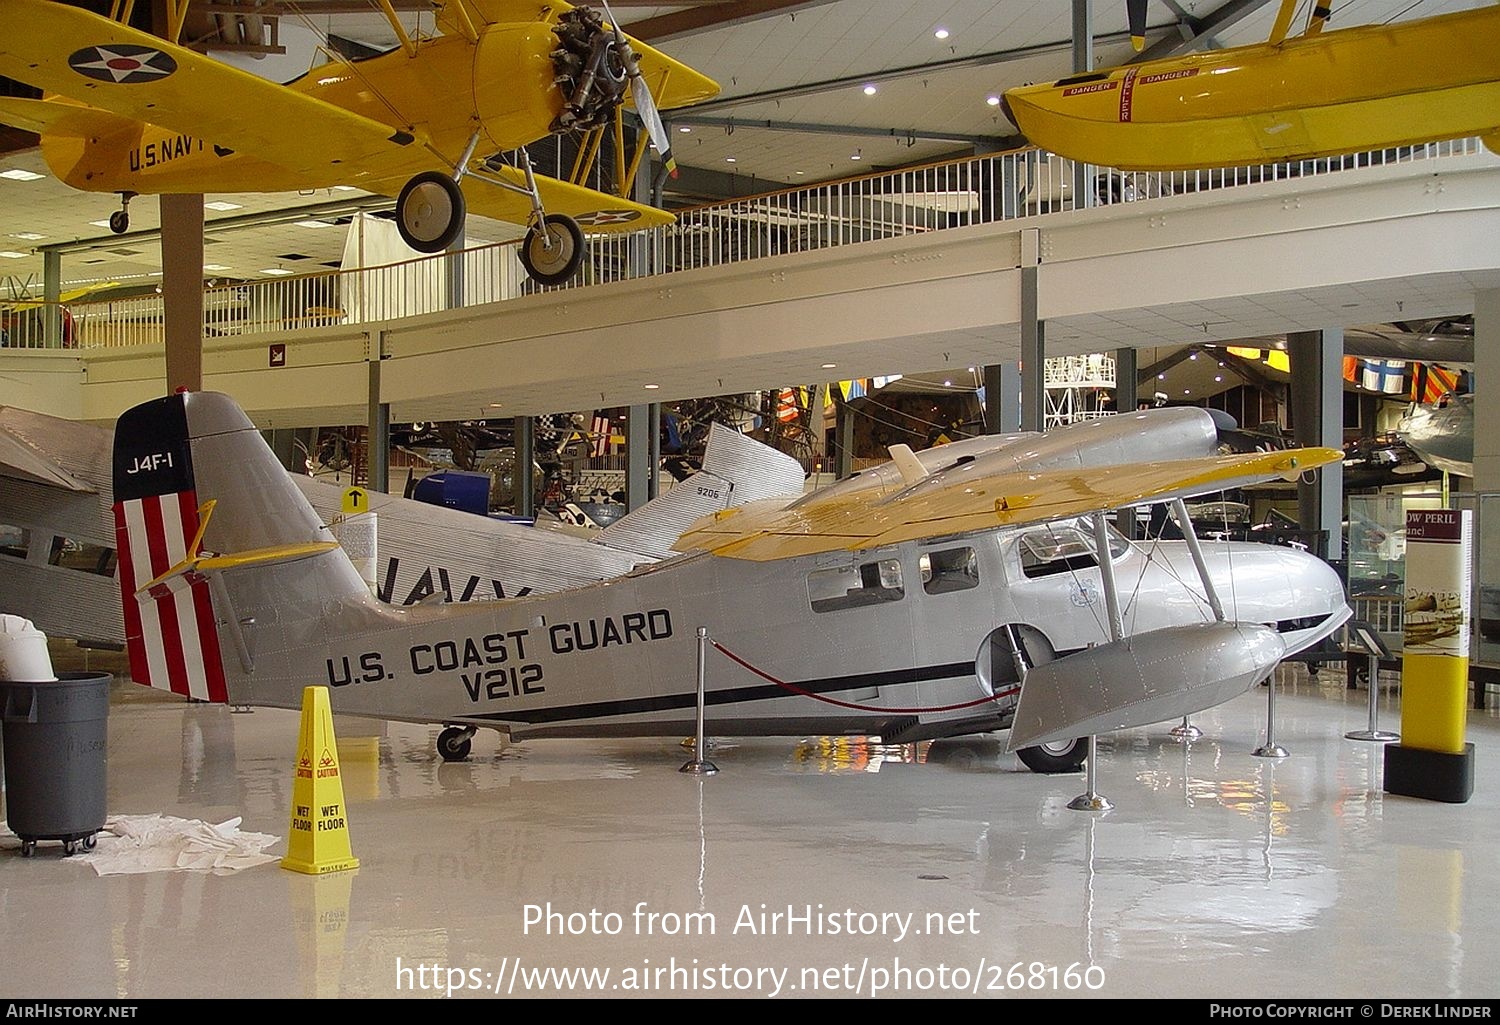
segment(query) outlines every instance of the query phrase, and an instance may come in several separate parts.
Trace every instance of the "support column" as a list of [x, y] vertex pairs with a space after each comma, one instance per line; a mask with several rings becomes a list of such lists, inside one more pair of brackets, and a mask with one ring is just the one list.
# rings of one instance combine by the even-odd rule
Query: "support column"
[[[1473, 384], [1477, 395], [1483, 389], [1493, 390], [1500, 382], [1500, 288], [1477, 292], [1475, 306]], [[1491, 399], [1473, 403], [1475, 424], [1473, 488], [1479, 492], [1500, 492], [1500, 404]], [[1481, 553], [1488, 553], [1483, 543], [1491, 536], [1500, 537], [1500, 533], [1493, 533], [1483, 524], [1485, 537], [1481, 537]], [[1481, 585], [1495, 585], [1500, 581], [1487, 579], [1481, 571]]]
[[649, 438], [652, 427], [649, 405], [633, 405], [629, 407], [626, 436], [626, 480], [627, 512], [637, 509], [650, 499], [650, 462], [651, 444]]
[[466, 284], [464, 251], [466, 244], [465, 233], [461, 231], [447, 250], [447, 255], [444, 260], [446, 283], [446, 308], [452, 310], [464, 308], [466, 300]]
[[853, 449], [855, 428], [854, 411], [845, 400], [838, 405], [838, 417], [835, 428], [835, 473], [838, 480], [846, 479], [853, 474]]
[[1016, 362], [984, 366], [985, 406], [985, 433], [990, 434], [1001, 434], [1018, 432], [1021, 428], [1021, 384], [1020, 365]]
[[515, 515], [533, 519], [537, 513], [535, 502], [535, 418], [530, 416], [521, 416], [513, 418], [513, 439], [515, 462]]
[[648, 456], [648, 485], [647, 492], [648, 500], [658, 498], [660, 483], [659, 476], [661, 460], [660, 446], [661, 428], [661, 403], [650, 403], [647, 408], [650, 425]]
[[44, 264], [43, 279], [44, 294], [43, 321], [43, 344], [49, 348], [61, 347], [63, 343], [62, 332], [62, 322], [59, 305], [61, 286], [61, 253], [49, 250], [43, 253]]
[[1021, 426], [1023, 430], [1039, 432], [1043, 430], [1045, 405], [1044, 368], [1045, 355], [1044, 324], [1038, 317], [1038, 271], [1040, 260], [1040, 229], [1030, 228], [1021, 231], [1021, 286], [1020, 319], [1021, 353], [1020, 369], [1021, 383]]
[[375, 358], [369, 361], [369, 385], [367, 409], [367, 485], [369, 490], [384, 493], [389, 491], [390, 415], [390, 405], [381, 400], [381, 363], [379, 350], [382, 346], [380, 338], [377, 334]]
[[[1116, 370], [1115, 409], [1117, 414], [1129, 414], [1135, 411], [1138, 399], [1138, 350], [1131, 348], [1117, 349], [1114, 354]], [[1136, 537], [1137, 509], [1128, 508], [1117, 511], [1116, 526], [1127, 537], [1132, 538]]]
[[[1292, 371], [1290, 387], [1294, 438], [1298, 446], [1343, 448], [1342, 329], [1326, 329], [1321, 331], [1289, 333], [1287, 337], [1288, 352]], [[1303, 529], [1323, 531], [1327, 539], [1326, 559], [1342, 559], [1343, 477], [1341, 464], [1336, 462], [1317, 469], [1314, 482], [1298, 481], [1298, 520]]]
[[[1093, 71], [1094, 66], [1092, 6], [1090, 0], [1072, 0], [1072, 69], [1075, 74]], [[1093, 195], [1090, 186], [1090, 165], [1074, 160], [1071, 170], [1071, 191], [1072, 208], [1078, 209], [1093, 205]]]
[[203, 250], [204, 218], [203, 195], [160, 195], [161, 247], [163, 272], [162, 291], [163, 297], [167, 392], [181, 388], [202, 390]]

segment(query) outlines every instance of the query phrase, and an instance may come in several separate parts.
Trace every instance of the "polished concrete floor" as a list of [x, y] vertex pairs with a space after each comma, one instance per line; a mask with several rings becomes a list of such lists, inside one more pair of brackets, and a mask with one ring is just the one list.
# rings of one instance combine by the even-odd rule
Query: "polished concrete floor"
[[[1183, 745], [1158, 726], [1100, 740], [1099, 789], [1116, 807], [1102, 816], [1067, 809], [1084, 777], [1032, 775], [993, 736], [904, 747], [828, 738], [724, 739], [710, 754], [723, 772], [705, 780], [678, 773], [686, 752], [670, 741], [536, 741], [501, 749], [494, 735], [480, 734], [470, 762], [444, 765], [434, 753], [435, 728], [341, 720], [339, 746], [357, 871], [315, 878], [267, 865], [221, 876], [189, 871], [103, 877], [52, 843], [23, 860], [14, 836], [0, 834], [0, 994], [11, 997], [209, 997], [507, 995], [1085, 995], [1121, 997], [1500, 997], [1500, 716], [1471, 711], [1469, 734], [1479, 750], [1476, 795], [1467, 805], [1444, 805], [1383, 794], [1381, 746], [1341, 738], [1365, 723], [1366, 692], [1346, 693], [1342, 673], [1278, 669], [1277, 739], [1291, 754], [1279, 762], [1250, 756], [1264, 736], [1263, 687], [1197, 718], [1204, 739]], [[242, 815], [244, 828], [287, 836], [298, 715], [184, 704], [119, 686], [109, 722], [109, 806], [112, 814], [165, 814], [215, 822]], [[1382, 726], [1400, 725], [1396, 686], [1381, 692]], [[596, 967], [592, 978], [554, 973]]]

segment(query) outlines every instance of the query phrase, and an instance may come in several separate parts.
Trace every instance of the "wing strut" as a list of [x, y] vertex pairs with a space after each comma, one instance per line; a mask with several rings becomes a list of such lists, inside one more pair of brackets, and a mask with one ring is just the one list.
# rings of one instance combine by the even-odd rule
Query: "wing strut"
[[1208, 571], [1199, 540], [1187, 512], [1185, 501], [1179, 497], [1173, 501], [1172, 509], [1174, 518], [1182, 531], [1195, 566], [1203, 583], [1208, 601], [1217, 621], [1224, 622], [1225, 616], [1222, 605]]

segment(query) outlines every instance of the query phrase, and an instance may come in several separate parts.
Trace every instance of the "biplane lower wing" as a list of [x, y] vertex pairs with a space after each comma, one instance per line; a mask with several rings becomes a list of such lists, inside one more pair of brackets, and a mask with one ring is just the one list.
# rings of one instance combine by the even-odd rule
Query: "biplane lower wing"
[[0, 123], [39, 134], [54, 134], [86, 138], [100, 138], [139, 129], [141, 125], [131, 119], [76, 102], [53, 98], [44, 100], [15, 97], [0, 97]]
[[[675, 218], [669, 212], [546, 176], [534, 175], [542, 204], [547, 214], [565, 214], [577, 221], [586, 234], [631, 231], [672, 223]], [[483, 172], [486, 177], [499, 179], [514, 187], [508, 188], [475, 175], [466, 175], [460, 182], [469, 213], [518, 224], [527, 224], [531, 211], [531, 199], [524, 191], [525, 173], [513, 166]]]
[[721, 556], [754, 561], [766, 561], [840, 550], [858, 551], [902, 542], [1048, 521], [1141, 504], [1162, 502], [1238, 487], [1278, 477], [1290, 477], [1343, 458], [1340, 450], [1315, 448], [1236, 456], [1143, 463], [1126, 469], [1114, 466], [1002, 473], [919, 491], [876, 504], [856, 497], [791, 509], [750, 506], [722, 512], [698, 522], [677, 543], [678, 552], [700, 547]]

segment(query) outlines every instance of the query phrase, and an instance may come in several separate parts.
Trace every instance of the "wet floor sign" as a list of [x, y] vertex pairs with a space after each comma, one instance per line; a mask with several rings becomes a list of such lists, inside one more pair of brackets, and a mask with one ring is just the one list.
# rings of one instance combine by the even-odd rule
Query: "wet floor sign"
[[294, 782], [287, 854], [280, 863], [283, 868], [308, 874], [318, 875], [358, 868], [359, 861], [352, 856], [348, 830], [348, 821], [327, 687], [308, 686], [304, 690]]

